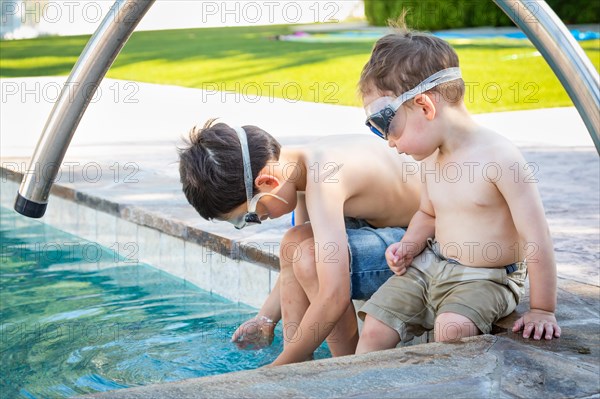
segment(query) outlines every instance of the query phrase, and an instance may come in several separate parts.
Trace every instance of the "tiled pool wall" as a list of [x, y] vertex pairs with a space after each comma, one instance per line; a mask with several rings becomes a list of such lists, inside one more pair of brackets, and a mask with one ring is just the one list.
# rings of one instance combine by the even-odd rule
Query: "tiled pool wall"
[[[46, 213], [39, 221], [115, 251], [122, 257], [124, 264], [131, 265], [139, 262], [148, 264], [163, 271], [180, 278], [205, 290], [236, 302], [241, 302], [254, 307], [259, 308], [274, 286], [279, 274], [276, 268], [269, 266], [238, 259], [233, 259], [210, 248], [154, 228], [139, 224], [121, 217], [123, 215], [137, 219], [131, 210], [102, 205], [98, 208], [109, 208], [109, 212], [96, 209], [90, 205], [79, 202], [68, 188], [55, 186], [53, 192], [50, 197]], [[20, 183], [20, 179], [10, 178], [3, 174], [0, 178], [0, 202], [4, 208], [13, 209], [15, 199]]]

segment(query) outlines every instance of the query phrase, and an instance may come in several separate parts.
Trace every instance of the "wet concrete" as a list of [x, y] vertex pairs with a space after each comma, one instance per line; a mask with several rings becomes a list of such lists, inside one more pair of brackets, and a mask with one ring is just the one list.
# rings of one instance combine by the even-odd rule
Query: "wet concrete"
[[575, 357], [560, 355], [545, 350], [545, 344], [535, 345], [503, 337], [487, 335], [464, 340], [460, 343], [446, 344], [432, 343], [356, 356], [327, 359], [300, 364], [233, 373], [166, 384], [128, 389], [101, 394], [86, 396], [92, 398], [138, 399], [171, 398], [185, 399], [190, 398], [359, 398], [365, 399], [398, 398], [510, 398], [561, 397], [584, 398], [598, 393], [598, 377], [600, 370], [597, 362], [587, 362]]

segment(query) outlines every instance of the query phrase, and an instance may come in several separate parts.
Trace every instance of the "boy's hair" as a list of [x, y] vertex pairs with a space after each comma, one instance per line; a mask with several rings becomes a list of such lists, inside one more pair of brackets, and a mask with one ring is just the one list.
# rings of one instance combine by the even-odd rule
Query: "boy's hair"
[[[208, 120], [202, 128], [194, 127], [189, 134], [189, 139], [184, 139], [186, 146], [178, 150], [180, 160], [179, 171], [183, 191], [188, 201], [204, 219], [212, 219], [226, 214], [247, 201], [245, 187], [241, 145], [236, 130], [223, 123], [213, 124], [215, 120]], [[255, 126], [244, 126], [247, 137], [253, 181], [269, 160], [278, 160], [280, 153], [280, 145], [270, 134]], [[253, 183], [253, 194], [257, 190]]]
[[[380, 91], [391, 91], [397, 96], [415, 87], [429, 76], [444, 69], [459, 66], [458, 56], [451, 46], [445, 41], [430, 34], [409, 30], [403, 22], [398, 22], [396, 26], [396, 32], [382, 37], [375, 43], [371, 56], [362, 71], [359, 83], [360, 94], [364, 96], [371, 93], [374, 87]], [[463, 99], [465, 88], [463, 79], [458, 79], [435, 87], [429, 91], [441, 94], [446, 101], [455, 105]]]

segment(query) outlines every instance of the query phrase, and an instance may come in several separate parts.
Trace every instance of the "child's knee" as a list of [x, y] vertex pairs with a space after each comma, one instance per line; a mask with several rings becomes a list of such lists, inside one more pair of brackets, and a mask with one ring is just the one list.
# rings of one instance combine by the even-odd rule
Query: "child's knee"
[[299, 251], [301, 243], [308, 238], [312, 236], [312, 230], [309, 224], [302, 225], [293, 227], [285, 233], [281, 241], [279, 254], [282, 262], [290, 264], [296, 261], [302, 251]]
[[468, 318], [462, 315], [454, 313], [447, 312], [438, 315], [435, 322], [435, 328], [434, 333], [436, 342], [443, 342], [454, 341], [466, 337], [478, 335], [481, 333], [475, 324]]
[[358, 354], [366, 353], [395, 347], [400, 341], [400, 337], [397, 332], [397, 331], [386, 324], [368, 315], [367, 315], [362, 327], [356, 352]]
[[360, 337], [361, 340], [371, 341], [374, 340], [376, 341], [381, 339], [383, 335], [387, 335], [391, 333], [397, 334], [393, 329], [386, 324], [382, 322], [377, 319], [367, 315], [365, 318]]
[[311, 281], [317, 279], [314, 251], [314, 243], [311, 238], [300, 243], [294, 256], [293, 266], [294, 274], [299, 281]]

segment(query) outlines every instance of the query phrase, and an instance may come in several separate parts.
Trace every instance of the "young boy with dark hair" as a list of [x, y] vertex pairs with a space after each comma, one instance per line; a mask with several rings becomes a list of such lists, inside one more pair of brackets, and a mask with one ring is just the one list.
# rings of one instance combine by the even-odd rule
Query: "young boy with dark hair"
[[[356, 316], [351, 299], [366, 299], [393, 274], [387, 266], [384, 254], [388, 246], [401, 239], [409, 222], [418, 208], [421, 184], [418, 175], [418, 165], [410, 157], [397, 155], [376, 138], [369, 136], [329, 136], [303, 146], [282, 148], [272, 136], [255, 126], [234, 127], [209, 121], [203, 128], [193, 128], [186, 147], [180, 151], [180, 174], [185, 196], [203, 218], [230, 221], [237, 229], [295, 211], [295, 226], [284, 235], [280, 247], [280, 277], [257, 317], [246, 323], [234, 334], [234, 340], [242, 347], [248, 343], [262, 345], [270, 343], [275, 323], [283, 316], [284, 326], [284, 350], [273, 364], [293, 363], [310, 359], [314, 350], [327, 338], [332, 355], [339, 356], [354, 353], [358, 339]], [[251, 334], [247, 330], [252, 326], [262, 329]]]
[[530, 279], [530, 310], [515, 322], [513, 331], [523, 330], [523, 337], [552, 339], [561, 335], [554, 313], [556, 304], [556, 270], [551, 239], [541, 200], [535, 184], [528, 180], [527, 165], [519, 150], [505, 138], [475, 123], [463, 103], [464, 87], [457, 55], [448, 43], [431, 35], [409, 31], [405, 28], [379, 39], [375, 45], [370, 59], [363, 69], [359, 85], [368, 117], [367, 125], [401, 154], [407, 154], [422, 162], [420, 175], [423, 183], [420, 206], [402, 239], [388, 248], [385, 254], [389, 266], [395, 273], [360, 310], [359, 315], [366, 317], [356, 353], [393, 348], [401, 341], [407, 341], [427, 330], [434, 330], [435, 341], [445, 341], [490, 332], [492, 323], [512, 312], [521, 298], [528, 267]]

